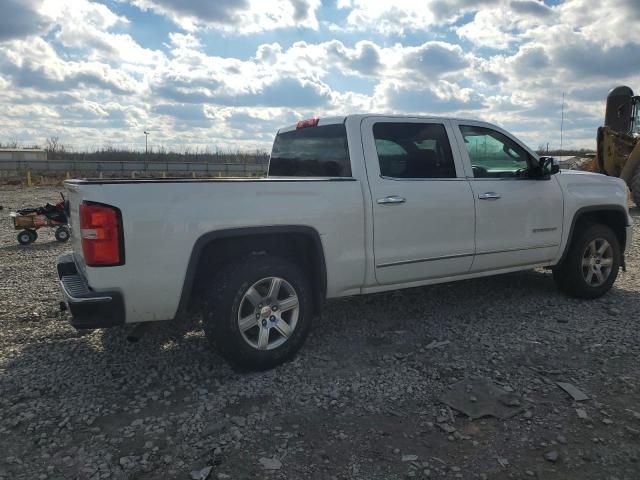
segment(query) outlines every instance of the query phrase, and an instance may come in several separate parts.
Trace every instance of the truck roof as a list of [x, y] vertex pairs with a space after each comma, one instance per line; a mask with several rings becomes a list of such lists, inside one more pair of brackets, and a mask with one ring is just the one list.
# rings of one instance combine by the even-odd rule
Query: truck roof
[[[317, 126], [343, 123], [352, 118], [359, 119], [357, 118], [373, 117], [396, 118], [418, 119], [441, 120], [473, 121], [469, 119], [454, 117], [447, 117], [426, 115], [414, 114], [396, 114], [374, 113], [362, 113], [358, 114], [352, 114], [344, 116], [339, 116], [317, 117], [318, 121]], [[292, 124], [279, 129], [277, 133], [282, 133], [296, 130], [298, 124]], [[476, 122], [481, 120], [472, 120]]]

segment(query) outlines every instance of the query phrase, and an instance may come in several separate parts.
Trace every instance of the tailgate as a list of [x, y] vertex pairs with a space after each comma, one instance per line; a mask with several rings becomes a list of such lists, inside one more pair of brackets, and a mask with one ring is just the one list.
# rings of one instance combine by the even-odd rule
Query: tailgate
[[79, 228], [80, 228], [79, 207], [82, 201], [83, 201], [81, 188], [75, 185], [72, 185], [65, 183], [66, 194], [68, 209], [68, 221], [71, 234], [70, 240], [74, 254], [74, 258], [77, 268], [84, 274], [86, 274], [86, 266], [84, 260], [80, 233]]

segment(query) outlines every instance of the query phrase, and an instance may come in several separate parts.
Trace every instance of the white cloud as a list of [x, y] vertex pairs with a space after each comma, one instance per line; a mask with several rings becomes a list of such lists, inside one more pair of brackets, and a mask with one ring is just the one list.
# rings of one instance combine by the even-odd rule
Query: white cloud
[[4, 0], [0, 17], [0, 42], [25, 37], [46, 31], [49, 22], [37, 11], [41, 8], [42, 0]]
[[54, 30], [54, 36], [64, 47], [78, 49], [87, 51], [87, 58], [93, 61], [116, 62], [124, 62], [132, 66], [147, 65], [155, 65], [163, 61], [163, 56], [161, 52], [143, 48], [128, 34], [120, 33], [112, 33], [108, 31], [117, 26], [129, 26], [129, 19], [117, 15], [104, 5], [86, 0], [77, 0], [72, 3], [62, 0], [45, 0], [39, 12], [58, 27]]
[[42, 0], [39, 13], [47, 17], [54, 22], [58, 22], [66, 20], [70, 22], [81, 22], [86, 23], [97, 29], [107, 29], [119, 23], [129, 23], [125, 17], [119, 16], [112, 11], [105, 5], [85, 0], [74, 0], [74, 2], [70, 2], [63, 0]]
[[503, 0], [503, 3], [492, 8], [486, 8], [476, 12], [472, 21], [458, 27], [454, 30], [461, 38], [465, 38], [477, 46], [498, 49], [507, 49], [530, 38], [534, 38], [540, 35], [544, 35], [545, 31], [559, 21], [559, 13], [538, 0], [512, 0], [507, 3]]
[[355, 74], [368, 75], [376, 75], [383, 67], [381, 61], [381, 47], [370, 41], [360, 41], [352, 48], [346, 48], [342, 42], [335, 40], [325, 45], [327, 58], [330, 62], [335, 59], [343, 69], [347, 72]]
[[358, 31], [373, 30], [385, 34], [402, 34], [408, 31], [422, 31], [438, 23], [451, 23], [466, 13], [477, 10], [485, 5], [495, 4], [502, 0], [425, 0], [421, 1], [409, 0], [378, 0], [374, 1], [364, 0], [342, 0], [338, 2], [338, 7], [349, 11], [347, 15], [347, 23], [350, 29]]
[[201, 41], [192, 34], [184, 34], [176, 32], [170, 32], [169, 35], [170, 44], [174, 47], [179, 50], [183, 49], [185, 50], [190, 49], [199, 50], [202, 46]]
[[400, 54], [403, 58], [401, 64], [405, 69], [412, 70], [419, 73], [428, 78], [434, 79], [439, 77], [444, 74], [461, 70], [465, 68], [469, 63], [460, 46], [438, 41], [431, 41], [417, 47], [409, 47], [401, 49]]
[[40, 38], [32, 40], [16, 40], [0, 46], [0, 67], [4, 75], [12, 80], [13, 84], [21, 88], [31, 88], [43, 91], [67, 91], [81, 86], [88, 89], [96, 88], [108, 90], [117, 93], [134, 93], [137, 89], [137, 82], [129, 75], [106, 64], [90, 61], [68, 61], [61, 59], [53, 48], [44, 40]]
[[561, 15], [562, 23], [573, 26], [588, 38], [607, 47], [624, 45], [630, 42], [640, 43], [640, 29], [635, 28], [640, 20], [640, 3], [636, 0], [575, 0], [561, 4], [557, 7]]
[[444, 115], [461, 115], [466, 116], [484, 107], [483, 99], [468, 88], [463, 88], [456, 84], [442, 80], [429, 85], [418, 82], [404, 82], [394, 80], [381, 83], [377, 88], [377, 95], [384, 100], [384, 109], [396, 113], [410, 113], [433, 116]]
[[463, 25], [455, 30], [460, 37], [468, 40], [478, 46], [482, 46], [497, 49], [507, 49], [512, 44], [518, 41], [518, 36], [514, 31], [515, 27], [511, 17], [511, 12], [505, 11], [501, 9], [490, 9], [481, 11], [476, 13], [472, 21]]
[[182, 28], [192, 32], [201, 28], [210, 27], [230, 32], [246, 34], [291, 27], [304, 27], [314, 29], [318, 29], [318, 21], [316, 17], [316, 12], [320, 6], [320, 0], [221, 0], [209, 1], [187, 0], [131, 0], [132, 4], [144, 11], [151, 10], [170, 19]]

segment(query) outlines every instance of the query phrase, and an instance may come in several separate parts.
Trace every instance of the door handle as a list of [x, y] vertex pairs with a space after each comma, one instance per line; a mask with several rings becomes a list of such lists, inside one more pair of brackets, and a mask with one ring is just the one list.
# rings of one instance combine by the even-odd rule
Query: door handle
[[394, 195], [393, 195], [383, 198], [377, 199], [377, 203], [380, 205], [400, 204], [405, 203], [406, 199], [402, 197]]
[[483, 200], [496, 200], [501, 198], [501, 195], [495, 192], [486, 192], [478, 195], [478, 199]]

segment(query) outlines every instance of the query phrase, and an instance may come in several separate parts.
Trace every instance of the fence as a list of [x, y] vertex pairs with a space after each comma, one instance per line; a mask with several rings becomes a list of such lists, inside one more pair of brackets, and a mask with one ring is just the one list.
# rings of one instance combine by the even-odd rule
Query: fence
[[51, 175], [103, 177], [103, 175], [108, 177], [163, 176], [259, 176], [266, 174], [267, 165], [259, 163], [221, 163], [178, 161], [157, 162], [127, 161], [62, 160], [0, 160], [0, 177], [23, 177], [27, 175]]

